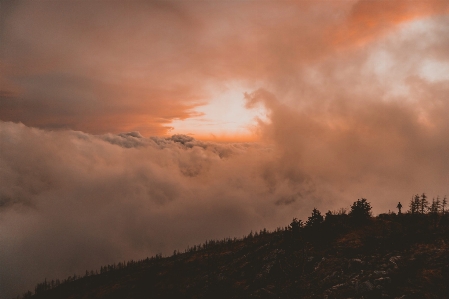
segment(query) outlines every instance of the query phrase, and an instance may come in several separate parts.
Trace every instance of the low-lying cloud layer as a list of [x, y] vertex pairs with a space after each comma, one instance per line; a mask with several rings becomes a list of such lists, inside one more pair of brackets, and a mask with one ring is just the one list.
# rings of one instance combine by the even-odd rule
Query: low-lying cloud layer
[[21, 124], [1, 122], [0, 127], [0, 166], [1, 171], [0, 208], [1, 269], [0, 276], [1, 294], [11, 296], [45, 277], [63, 277], [124, 259], [141, 258], [161, 252], [165, 254], [208, 239], [243, 235], [253, 229], [285, 225], [301, 206], [312, 207], [312, 202], [303, 202], [310, 188], [298, 178], [278, 182], [271, 149], [260, 145], [250, 144], [218, 144], [199, 142], [188, 136], [175, 135], [170, 138], [143, 138], [136, 132], [118, 135], [107, 134], [98, 136], [72, 131], [49, 132], [27, 127]]
[[328, 104], [295, 109], [282, 103], [274, 94], [262, 89], [246, 94], [247, 108], [264, 105], [268, 113], [268, 120], [259, 122], [259, 133], [267, 143], [214, 143], [198, 141], [187, 135], [144, 138], [139, 132], [93, 135], [77, 131], [47, 131], [9, 122], [0, 122], [0, 239], [2, 244], [0, 262], [3, 266], [0, 275], [1, 294], [11, 296], [45, 278], [63, 277], [105, 264], [133, 258], [141, 258], [158, 253], [170, 254], [174, 249], [181, 249], [208, 239], [243, 235], [253, 230], [287, 225], [293, 216], [305, 219], [314, 206], [324, 211], [346, 207], [357, 198], [366, 197], [371, 201], [377, 213], [393, 209], [399, 200], [405, 202], [415, 193], [425, 191], [431, 196], [447, 192], [449, 161], [448, 119], [445, 113], [449, 108], [444, 96], [448, 90], [448, 84], [422, 82], [420, 91], [437, 95], [415, 107], [395, 102], [365, 101], [362, 106], [349, 97]]
[[[294, 217], [305, 219], [314, 206], [324, 211], [348, 206], [358, 198], [365, 197], [373, 204], [375, 214], [393, 210], [399, 200], [404, 205], [413, 194], [426, 191], [430, 197], [448, 194], [449, 176], [449, 22], [447, 1], [242, 1], [158, 2], [50, 1], [0, 1], [0, 297], [12, 297], [46, 278], [61, 278], [106, 264], [161, 253], [167, 254], [208, 239], [247, 234], [251, 230], [284, 226]], [[197, 107], [214, 98], [214, 92], [234, 85], [248, 92], [240, 98], [249, 110], [259, 107], [268, 114], [252, 129], [260, 143], [216, 143], [200, 141], [185, 135], [166, 136], [173, 120], [198, 117]]]

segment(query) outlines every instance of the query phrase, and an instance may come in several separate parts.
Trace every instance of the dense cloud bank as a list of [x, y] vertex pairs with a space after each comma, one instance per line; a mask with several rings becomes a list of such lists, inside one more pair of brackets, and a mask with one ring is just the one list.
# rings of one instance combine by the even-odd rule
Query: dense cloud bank
[[[405, 202], [414, 194], [426, 191], [430, 197], [448, 194], [449, 176], [449, 34], [448, 1], [226, 1], [174, 2], [152, 1], [113, 2], [93, 1], [0, 1], [0, 215], [0, 298], [14, 296], [46, 278], [64, 277], [109, 263], [161, 253], [167, 254], [208, 239], [247, 234], [251, 230], [284, 226], [294, 217], [305, 218], [315, 206], [323, 211], [345, 207], [358, 198], [365, 197], [373, 203], [375, 214], [394, 208], [399, 200]], [[259, 144], [203, 142], [184, 135], [157, 138], [169, 132], [171, 122], [197, 116], [196, 108], [214, 97], [214, 93], [234, 84], [248, 91], [241, 99], [251, 109], [261, 106], [268, 115], [253, 128], [260, 140]]]
[[181, 249], [208, 239], [243, 235], [252, 230], [284, 226], [294, 217], [305, 219], [314, 206], [324, 211], [345, 207], [358, 198], [366, 197], [371, 201], [377, 213], [392, 210], [400, 199], [404, 204], [412, 194], [425, 191], [431, 196], [444, 195], [447, 191], [449, 160], [448, 118], [444, 112], [449, 110], [445, 95], [448, 89], [447, 83], [430, 83], [421, 79], [421, 93], [432, 93], [435, 97], [427, 97], [416, 105], [408, 105], [403, 102], [366, 100], [361, 106], [351, 97], [325, 105], [292, 108], [281, 101], [273, 93], [260, 89], [245, 95], [248, 109], [263, 104], [268, 114], [268, 120], [259, 120], [258, 131], [265, 143], [221, 143], [203, 142], [186, 135], [144, 138], [137, 132], [97, 135], [67, 130], [49, 131], [28, 127], [20, 123], [0, 122], [0, 234], [1, 294], [12, 296], [44, 278], [63, 277], [105, 264], [133, 258], [141, 258], [158, 253], [170, 254], [174, 249]]
[[[272, 151], [269, 147], [252, 144], [216, 144], [197, 141], [188, 136], [175, 135], [170, 138], [143, 138], [137, 133], [114, 135], [110, 134], [97, 136], [75, 131], [45, 131], [14, 123], [0, 122], [0, 239], [2, 245], [0, 249], [0, 283], [2, 296], [12, 296], [46, 277], [50, 278], [63, 277], [97, 268], [101, 265], [133, 258], [142, 258], [159, 253], [170, 254], [175, 249], [182, 249], [208, 239], [229, 236], [241, 236], [252, 230], [286, 224], [297, 212], [309, 187], [299, 181], [295, 184], [286, 181], [275, 187], [272, 180], [276, 175], [272, 163]], [[277, 206], [287, 198], [289, 206]], [[312, 202], [303, 204], [311, 208]]]

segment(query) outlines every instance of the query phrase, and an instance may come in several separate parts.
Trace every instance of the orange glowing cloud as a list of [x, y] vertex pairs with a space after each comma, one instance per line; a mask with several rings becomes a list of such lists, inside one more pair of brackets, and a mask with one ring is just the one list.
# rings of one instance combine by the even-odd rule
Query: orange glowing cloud
[[411, 2], [407, 0], [389, 1], [382, 0], [376, 1], [363, 0], [357, 2], [352, 6], [344, 23], [337, 27], [331, 38], [332, 44], [338, 47], [352, 45], [361, 46], [375, 39], [380, 35], [390, 32], [397, 25], [420, 18], [424, 18], [433, 15], [443, 15], [449, 12], [449, 2], [440, 0], [418, 1]]
[[414, 194], [425, 191], [433, 196], [448, 194], [449, 144], [449, 21], [446, 1], [315, 1], [2, 1], [0, 24], [0, 181], [0, 240], [6, 245], [0, 260], [0, 297], [12, 298], [46, 278], [66, 277], [118, 261], [162, 252], [167, 253], [208, 239], [247, 234], [251, 229], [284, 227], [293, 217], [307, 218], [313, 206], [323, 211], [345, 207], [361, 196], [370, 199], [376, 214], [387, 211]]
[[[288, 2], [213, 2], [201, 3], [155, 2], [106, 5], [102, 2], [88, 3], [82, 2], [11, 3], [6, 6], [2, 26], [2, 43], [0, 77], [2, 83], [0, 119], [14, 121], [45, 128], [69, 128], [98, 134], [108, 132], [139, 131], [146, 136], [179, 133], [191, 133], [203, 136], [251, 136], [252, 120], [243, 122], [238, 119], [239, 127], [219, 125], [225, 121], [202, 109], [220, 110], [216, 100], [222, 89], [232, 83], [237, 82], [239, 92], [249, 92], [262, 87], [288, 97], [292, 89], [302, 85], [302, 74], [333, 55], [345, 56], [340, 51], [375, 41], [388, 32], [394, 32], [398, 25], [420, 18], [448, 13], [447, 1], [339, 1], [334, 3], [310, 1]], [[208, 118], [210, 133], [203, 130], [194, 131], [186, 123]], [[248, 110], [242, 119], [247, 119], [255, 114]], [[239, 106], [244, 105], [244, 99], [239, 97]], [[232, 112], [226, 122], [232, 122]], [[206, 128], [197, 124], [197, 128]]]

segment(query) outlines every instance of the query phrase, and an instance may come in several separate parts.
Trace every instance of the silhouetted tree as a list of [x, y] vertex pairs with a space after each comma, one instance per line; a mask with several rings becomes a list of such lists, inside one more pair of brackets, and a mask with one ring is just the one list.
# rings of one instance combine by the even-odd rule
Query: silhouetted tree
[[409, 211], [411, 214], [415, 214], [416, 210], [415, 209], [413, 197], [412, 197], [409, 204]]
[[429, 208], [428, 205], [427, 197], [425, 193], [422, 193], [420, 201], [420, 210], [421, 214], [424, 214], [428, 209]]
[[440, 204], [441, 206], [440, 201], [438, 196], [437, 199], [433, 198], [432, 201], [432, 203], [430, 207], [430, 212], [433, 214], [438, 214], [438, 213], [440, 209]]
[[441, 209], [441, 201], [438, 195], [435, 202], [435, 204], [436, 212], [439, 213]]
[[351, 211], [349, 212], [349, 216], [354, 220], [357, 222], [364, 222], [370, 218], [371, 216], [371, 210], [372, 208], [369, 202], [364, 198], [360, 198], [362, 199], [358, 199], [356, 202], [355, 201], [351, 207]]
[[412, 198], [410, 204], [410, 210], [411, 214], [415, 214], [420, 212], [419, 211], [420, 198], [418, 194], [417, 194], [413, 197]]
[[291, 228], [292, 236], [291, 241], [291, 245], [294, 250], [296, 250], [300, 248], [301, 238], [301, 229], [303, 226], [303, 225], [302, 221], [297, 219], [298, 218], [294, 218], [289, 226], [290, 230]]
[[291, 230], [294, 236], [297, 235], [299, 235], [300, 230], [303, 226], [302, 220], [298, 220], [297, 218], [293, 218], [293, 219], [289, 227]]
[[321, 214], [321, 213], [318, 209], [314, 208], [312, 211], [312, 215], [308, 217], [308, 219], [306, 223], [306, 227], [316, 227], [320, 225], [324, 220], [324, 218]]
[[445, 208], [447, 204], [447, 197], [445, 196], [442, 201], [442, 212], [444, 215], [445, 211]]
[[432, 200], [432, 203], [430, 207], [430, 211], [431, 213], [434, 226], [435, 229], [437, 226], [438, 221], [439, 203], [439, 198], [438, 196], [436, 201], [434, 197]]

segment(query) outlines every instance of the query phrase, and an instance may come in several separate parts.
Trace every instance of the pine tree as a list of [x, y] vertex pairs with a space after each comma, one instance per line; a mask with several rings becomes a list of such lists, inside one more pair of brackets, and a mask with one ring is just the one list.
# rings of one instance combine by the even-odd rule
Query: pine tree
[[322, 216], [320, 211], [318, 209], [314, 208], [312, 212], [312, 214], [308, 219], [306, 223], [306, 227], [315, 227], [319, 225], [324, 221], [324, 217]]
[[419, 204], [421, 214], [424, 214], [428, 209], [429, 208], [428, 205], [427, 197], [425, 193], [422, 193], [420, 201], [420, 206]]
[[294, 218], [289, 226], [289, 227], [292, 233], [292, 238], [291, 240], [293, 248], [298, 249], [300, 245], [301, 229], [303, 226], [303, 225], [302, 221], [297, 219], [298, 218]]
[[445, 211], [445, 208], [447, 204], [447, 198], [446, 195], [443, 199], [442, 204], [442, 212], [444, 215]]
[[411, 214], [415, 214], [419, 213], [420, 209], [420, 196], [417, 194], [411, 197], [410, 204], [409, 203], [410, 212]]
[[371, 210], [372, 208], [370, 203], [365, 198], [361, 198], [354, 202], [349, 213], [350, 218], [357, 223], [362, 224], [360, 223], [365, 223], [370, 219], [371, 215]]
[[441, 209], [441, 202], [439, 196], [437, 196], [435, 203], [436, 214], [437, 213], [439, 213]]
[[413, 214], [415, 213], [414, 206], [413, 196], [410, 201], [409, 208], [410, 213]]
[[298, 220], [297, 218], [293, 218], [292, 222], [289, 227], [293, 233], [294, 234], [298, 234], [300, 230], [303, 226], [302, 220]]
[[415, 212], [418, 213], [419, 213], [420, 207], [419, 209], [420, 205], [420, 198], [419, 194], [416, 194], [414, 198]]
[[430, 208], [430, 212], [433, 214], [439, 213], [438, 212], [438, 211], [436, 203], [435, 198], [433, 198], [432, 201]]

